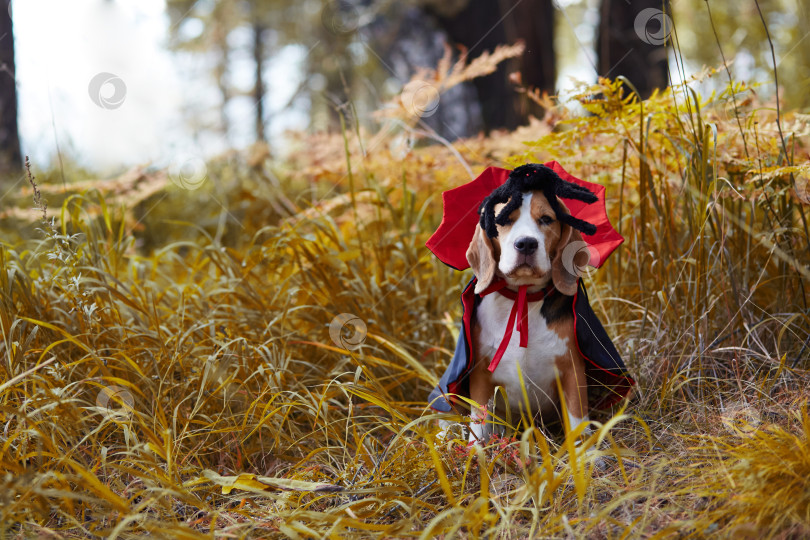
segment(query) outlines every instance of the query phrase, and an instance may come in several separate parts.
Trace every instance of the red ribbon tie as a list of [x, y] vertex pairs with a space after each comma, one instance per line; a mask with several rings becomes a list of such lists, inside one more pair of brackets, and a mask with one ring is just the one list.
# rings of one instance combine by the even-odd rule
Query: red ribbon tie
[[519, 286], [517, 293], [506, 288], [507, 284], [505, 280], [500, 280], [492, 284], [483, 291], [480, 296], [485, 296], [494, 292], [498, 292], [502, 295], [515, 301], [511, 309], [504, 336], [488, 368], [489, 372], [494, 372], [508, 347], [517, 319], [517, 330], [520, 335], [519, 347], [528, 348], [528, 303], [544, 299], [553, 288], [551, 284], [545, 289], [531, 295], [527, 295], [528, 285]]

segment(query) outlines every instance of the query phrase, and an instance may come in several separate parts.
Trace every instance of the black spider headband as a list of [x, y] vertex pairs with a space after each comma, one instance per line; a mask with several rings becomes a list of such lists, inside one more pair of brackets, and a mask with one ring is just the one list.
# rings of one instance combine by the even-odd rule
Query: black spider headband
[[[538, 164], [527, 164], [513, 170], [504, 184], [494, 190], [481, 204], [479, 209], [481, 227], [491, 239], [498, 236], [496, 225], [506, 225], [512, 212], [521, 206], [524, 192], [538, 190], [543, 192], [558, 220], [587, 235], [593, 235], [596, 231], [596, 226], [588, 222], [576, 218], [562, 210], [557, 197], [578, 200], [590, 204], [597, 201], [597, 197], [589, 190], [577, 184], [563, 180], [560, 176], [547, 166]], [[494, 207], [501, 203], [507, 203], [496, 218], [494, 214]]]

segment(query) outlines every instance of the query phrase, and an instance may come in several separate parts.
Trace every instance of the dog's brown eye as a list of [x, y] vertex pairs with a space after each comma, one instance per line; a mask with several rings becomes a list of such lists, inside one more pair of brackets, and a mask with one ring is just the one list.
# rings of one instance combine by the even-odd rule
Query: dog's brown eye
[[548, 225], [554, 222], [554, 220], [551, 216], [545, 215], [538, 219], [538, 222], [542, 225]]

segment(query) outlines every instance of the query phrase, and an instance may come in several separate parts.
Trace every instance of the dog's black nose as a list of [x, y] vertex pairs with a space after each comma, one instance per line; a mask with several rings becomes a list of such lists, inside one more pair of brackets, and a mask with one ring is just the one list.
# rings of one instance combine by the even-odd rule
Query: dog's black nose
[[526, 255], [531, 255], [537, 250], [538, 244], [537, 239], [530, 237], [522, 237], [517, 239], [514, 246], [518, 253]]

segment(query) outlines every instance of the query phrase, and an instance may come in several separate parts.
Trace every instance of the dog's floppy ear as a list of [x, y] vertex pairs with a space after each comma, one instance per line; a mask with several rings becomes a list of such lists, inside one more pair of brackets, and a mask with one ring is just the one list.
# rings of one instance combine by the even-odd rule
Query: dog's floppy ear
[[478, 280], [475, 287], [474, 291], [477, 295], [484, 290], [490, 285], [494, 278], [497, 264], [494, 247], [491, 240], [478, 224], [475, 229], [475, 233], [466, 253], [466, 257]]
[[[580, 232], [569, 225], [561, 222], [561, 234], [552, 263], [552, 280], [555, 288], [565, 295], [571, 296], [576, 293], [578, 280], [590, 258], [590, 253], [586, 243], [582, 239]], [[568, 212], [564, 205], [560, 202], [561, 208]]]

